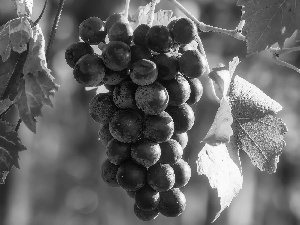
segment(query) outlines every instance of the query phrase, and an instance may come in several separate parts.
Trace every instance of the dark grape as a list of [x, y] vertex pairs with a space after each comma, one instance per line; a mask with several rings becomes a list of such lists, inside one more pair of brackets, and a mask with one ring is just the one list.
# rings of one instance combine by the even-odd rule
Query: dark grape
[[105, 75], [103, 79], [103, 83], [107, 85], [116, 85], [120, 83], [127, 78], [129, 74], [129, 70], [127, 69], [126, 69], [119, 71], [114, 71], [107, 68], [106, 69]]
[[156, 209], [149, 211], [145, 211], [141, 209], [138, 208], [136, 204], [134, 206], [134, 212], [137, 217], [141, 220], [145, 221], [149, 221], [156, 218], [159, 214], [158, 209]]
[[105, 66], [114, 71], [119, 71], [123, 70], [127, 68], [130, 62], [131, 56], [130, 47], [126, 44], [124, 42], [116, 41], [110, 41], [104, 48], [102, 54], [103, 59]]
[[129, 197], [134, 198], [135, 198], [136, 191], [128, 191], [127, 189], [126, 193], [127, 193]]
[[190, 86], [191, 92], [189, 99], [185, 102], [190, 105], [197, 103], [201, 98], [203, 93], [203, 87], [200, 80], [197, 78], [190, 78], [186, 79], [188, 80]]
[[160, 195], [160, 201], [158, 207], [159, 212], [163, 215], [169, 217], [176, 217], [180, 215], [185, 209], [186, 205], [186, 200], [185, 195], [181, 192], [179, 188], [173, 188], [169, 190], [164, 192], [161, 192]]
[[184, 52], [179, 59], [179, 61], [180, 71], [186, 76], [192, 78], [197, 78], [204, 74], [204, 73], [206, 69], [206, 61], [204, 56], [197, 50], [188, 50]]
[[163, 111], [163, 112], [157, 115], [148, 115], [145, 117], [144, 128], [143, 132], [145, 137], [155, 142], [159, 143], [170, 139], [173, 134], [174, 130], [174, 123], [172, 118], [167, 112]]
[[157, 55], [155, 59], [155, 62], [158, 69], [158, 79], [165, 80], [169, 80], [173, 79], [178, 72], [179, 70], [179, 62], [177, 58], [174, 54], [170, 53], [162, 53], [158, 55]]
[[159, 114], [165, 110], [168, 104], [169, 98], [168, 92], [164, 86], [157, 82], [144, 86], [139, 86], [136, 91], [135, 96], [136, 103], [138, 107], [139, 108], [147, 114], [154, 115], [155, 115]]
[[72, 68], [74, 68], [75, 65], [80, 58], [85, 55], [89, 54], [93, 54], [94, 52], [93, 48], [88, 44], [84, 42], [77, 42], [72, 44], [66, 49], [65, 54], [65, 58], [68, 65]]
[[166, 191], [172, 188], [175, 182], [175, 176], [173, 168], [168, 164], [156, 163], [156, 164], [148, 168], [147, 175], [147, 181], [150, 186], [155, 190], [160, 192], [162, 191]]
[[118, 187], [119, 185], [116, 177], [119, 166], [112, 164], [107, 158], [102, 164], [101, 171], [101, 175], [103, 180], [110, 186], [114, 187]]
[[102, 59], [96, 54], [86, 54], [78, 60], [74, 67], [73, 72], [74, 77], [77, 82], [85, 86], [93, 87], [94, 86], [98, 86], [102, 81], [105, 75], [105, 67]]
[[150, 26], [146, 24], [139, 24], [141, 25], [137, 26], [133, 33], [133, 41], [136, 45], [140, 45], [148, 47], [147, 46], [146, 37], [148, 32], [150, 28]]
[[108, 35], [109, 41], [120, 41], [125, 43], [129, 45], [132, 41], [133, 37], [133, 30], [130, 25], [129, 22], [118, 21], [112, 25], [108, 32]]
[[112, 85], [104, 84], [104, 86], [109, 92], [113, 92], [113, 91], [117, 85]]
[[173, 44], [173, 40], [170, 33], [168, 28], [166, 26], [160, 25], [153, 25], [149, 30], [146, 37], [146, 41], [149, 48], [155, 52], [161, 53], [168, 52], [171, 48]]
[[187, 80], [180, 74], [178, 74], [173, 79], [166, 81], [162, 81], [161, 84], [167, 89], [169, 96], [169, 105], [174, 105], [172, 106], [180, 105], [184, 103], [189, 99], [191, 91], [190, 86]]
[[147, 170], [146, 168], [138, 165], [132, 161], [126, 161], [126, 162], [122, 164], [119, 168], [117, 172], [117, 180], [119, 185], [124, 189], [130, 191], [136, 191], [142, 187], [143, 187], [146, 182], [146, 178]]
[[113, 139], [109, 141], [106, 147], [107, 149], [107, 155], [110, 162], [116, 165], [120, 165], [131, 158], [131, 146], [130, 144], [121, 142], [115, 139]]
[[138, 85], [131, 81], [123, 81], [121, 84], [116, 87], [115, 88], [113, 91], [113, 100], [117, 107], [124, 109], [130, 109], [128, 108], [134, 109], [138, 108], [137, 107], [135, 103], [135, 94], [136, 90], [138, 87]]
[[152, 83], [156, 80], [158, 73], [157, 68], [155, 63], [150, 60], [145, 59], [141, 59], [133, 64], [132, 66], [132, 70], [131, 71], [130, 76], [133, 82], [137, 84], [142, 86], [151, 84]]
[[160, 196], [159, 192], [150, 187], [147, 183], [143, 187], [136, 191], [135, 198], [135, 203], [139, 209], [141, 209], [145, 211], [149, 211], [154, 210], [157, 206], [159, 202], [160, 198]]
[[177, 42], [181, 44], [187, 44], [194, 40], [197, 34], [197, 29], [195, 25], [191, 19], [187, 18], [178, 18], [172, 27], [171, 32], [173, 36], [175, 42]]
[[[163, 142], [159, 144], [161, 148], [161, 156], [159, 160], [160, 163], [171, 164], [172, 164], [176, 163], [179, 159], [181, 159], [183, 154], [183, 150], [181, 146], [176, 140], [170, 139], [167, 141]], [[176, 181], [176, 172], [175, 174], [175, 183]], [[175, 173], [175, 170], [174, 171]]]
[[113, 115], [109, 124], [109, 129], [113, 137], [118, 140], [125, 143], [133, 142], [137, 141], [141, 134], [142, 130], [142, 123], [143, 121], [141, 116], [136, 111], [132, 110], [120, 110], [113, 114]]
[[[178, 18], [171, 20], [167, 26], [167, 28], [170, 30], [168, 31], [172, 31], [173, 28], [178, 19]], [[172, 36], [172, 33], [171, 34]]]
[[99, 93], [91, 99], [89, 106], [89, 111], [90, 115], [95, 121], [100, 123], [105, 124], [109, 122], [112, 116], [118, 109], [115, 105], [112, 98], [112, 94], [108, 93]]
[[141, 45], [133, 45], [130, 47], [131, 51], [131, 64], [132, 64], [140, 60], [145, 59], [151, 60], [152, 59], [152, 55], [149, 49]]
[[104, 146], [107, 146], [108, 142], [112, 139], [113, 139], [113, 138], [109, 130], [109, 124], [107, 123], [100, 123], [99, 132], [98, 130], [98, 135], [100, 140]]
[[188, 141], [188, 136], [186, 132], [184, 133], [174, 133], [172, 137], [170, 138], [176, 140], [182, 147], [183, 150], [187, 145]]
[[179, 159], [176, 163], [172, 165], [173, 171], [174, 169], [175, 177], [175, 181], [174, 188], [179, 188], [183, 187], [187, 184], [190, 179], [191, 175], [191, 169], [188, 163], [182, 159]]
[[104, 42], [106, 36], [106, 32], [104, 31], [103, 30], [103, 22], [100, 18], [96, 17], [90, 17], [82, 22], [79, 27], [79, 35], [83, 41], [91, 45], [96, 45], [100, 43], [100, 42]]
[[182, 133], [186, 132], [191, 129], [194, 124], [195, 120], [195, 118], [194, 113], [192, 109], [188, 104], [184, 103], [184, 104], [177, 106], [168, 106], [168, 109], [167, 107], [166, 112], [168, 112], [173, 119], [174, 123], [174, 132], [177, 133]]
[[110, 15], [106, 20], [104, 27], [105, 31], [108, 32], [111, 27], [117, 22], [121, 22], [125, 23], [126, 21], [128, 24], [128, 20], [123, 15], [119, 13], [115, 13], [115, 14]]
[[131, 149], [131, 153], [132, 159], [141, 165], [148, 168], [149, 167], [155, 164], [160, 158], [161, 154], [161, 150], [159, 144], [154, 142], [147, 139], [141, 139], [132, 145]]

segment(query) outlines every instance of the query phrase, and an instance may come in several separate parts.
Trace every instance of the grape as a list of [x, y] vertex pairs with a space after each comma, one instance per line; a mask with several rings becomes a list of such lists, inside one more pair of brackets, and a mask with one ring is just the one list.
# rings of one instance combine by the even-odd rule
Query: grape
[[135, 93], [138, 87], [138, 85], [131, 81], [123, 81], [121, 84], [116, 87], [115, 88], [113, 91], [113, 100], [116, 106], [122, 109], [130, 108], [133, 109], [137, 109], [137, 107], [135, 103]]
[[156, 143], [152, 141], [145, 139], [141, 139], [132, 145], [131, 149], [131, 153], [132, 159], [141, 165], [148, 168], [149, 167], [155, 164], [160, 158], [161, 154], [161, 150], [159, 144]]
[[100, 83], [101, 83], [105, 75], [105, 67], [102, 59], [96, 54], [86, 54], [78, 60], [74, 67], [73, 72], [74, 77], [77, 82], [85, 86], [91, 87], [96, 86]]
[[169, 190], [164, 192], [161, 192], [160, 195], [160, 201], [158, 207], [159, 212], [163, 215], [169, 217], [176, 217], [180, 215], [185, 209], [186, 205], [186, 200], [185, 195], [181, 192], [179, 188], [173, 188]]
[[175, 76], [175, 78], [170, 80], [161, 82], [163, 86], [167, 89], [169, 96], [169, 105], [174, 105], [172, 106], [180, 105], [184, 103], [189, 99], [191, 91], [190, 86], [187, 80], [180, 74], [179, 74]]
[[138, 208], [143, 210], [145, 211], [149, 211], [154, 210], [157, 206], [159, 202], [160, 198], [160, 194], [150, 186], [147, 184], [144, 185], [144, 186], [137, 191], [136, 190], [135, 199], [135, 203]]
[[182, 159], [179, 159], [176, 163], [172, 165], [173, 171], [174, 169], [175, 177], [175, 181], [174, 188], [180, 188], [185, 186], [188, 182], [191, 176], [191, 169], [188, 163]]
[[120, 83], [127, 78], [129, 74], [129, 70], [127, 69], [126, 69], [119, 71], [114, 71], [107, 68], [106, 69], [105, 75], [103, 79], [103, 83], [109, 85], [116, 85]]
[[139, 24], [141, 25], [137, 26], [133, 33], [133, 41], [136, 45], [140, 45], [148, 47], [147, 46], [146, 37], [148, 32], [150, 28], [150, 26], [146, 24]]
[[156, 80], [158, 72], [155, 63], [149, 60], [145, 59], [141, 59], [133, 64], [132, 66], [132, 70], [131, 71], [130, 76], [133, 82], [139, 85], [143, 85], [142, 86], [151, 84], [152, 83]]
[[123, 189], [131, 191], [136, 191], [142, 187], [143, 187], [146, 182], [146, 176], [147, 172], [146, 168], [138, 165], [132, 161], [130, 160], [131, 161], [127, 161], [120, 166], [117, 172], [117, 179], [118, 183]]
[[148, 168], [147, 175], [147, 181], [150, 186], [155, 190], [161, 192], [166, 191], [172, 188], [175, 182], [175, 176], [173, 168], [168, 164], [156, 163], [156, 164]]
[[109, 41], [120, 41], [125, 43], [129, 45], [132, 41], [133, 37], [133, 30], [130, 25], [128, 21], [126, 22], [122, 21], [118, 21], [112, 25], [108, 32], [108, 35]]
[[111, 120], [109, 124], [109, 129], [113, 137], [118, 140], [125, 143], [133, 142], [137, 141], [142, 131], [142, 117], [136, 111], [132, 110], [120, 110], [113, 114], [113, 115]]
[[104, 86], [109, 92], [113, 92], [113, 91], [117, 85], [112, 85], [104, 84]]
[[142, 59], [146, 59], [150, 60], [152, 59], [152, 55], [149, 49], [141, 45], [133, 45], [130, 47], [131, 51], [131, 64], [132, 64]]
[[[178, 19], [176, 19], [178, 18], [174, 19], [168, 23], [170, 24], [167, 25], [167, 28], [170, 30], [168, 31], [172, 31], [172, 30], [175, 24]], [[172, 33], [171, 34], [172, 36]]]
[[176, 140], [182, 147], [183, 150], [187, 145], [188, 141], [188, 136], [186, 132], [184, 133], [174, 133], [172, 137], [170, 138]]
[[194, 113], [192, 109], [188, 104], [184, 103], [184, 104], [177, 106], [168, 106], [168, 109], [167, 107], [166, 112], [168, 112], [173, 119], [174, 123], [174, 132], [177, 133], [182, 133], [186, 132], [191, 129], [194, 124], [195, 120], [195, 118]]
[[186, 79], [188, 80], [190, 86], [191, 92], [189, 99], [185, 102], [190, 105], [197, 103], [201, 98], [203, 93], [203, 87], [200, 80], [197, 78], [190, 78]]
[[115, 14], [110, 15], [106, 20], [104, 27], [105, 31], [108, 32], [111, 27], [117, 22], [121, 22], [125, 23], [127, 22], [128, 24], [128, 20], [123, 15], [119, 13], [115, 13]]
[[123, 70], [127, 68], [130, 62], [131, 56], [130, 47], [126, 44], [124, 42], [116, 41], [110, 41], [104, 48], [102, 54], [103, 59], [105, 66], [114, 71], [119, 71]]
[[112, 98], [112, 94], [108, 93], [99, 93], [95, 96], [94, 96], [90, 102], [89, 107], [89, 111], [91, 118], [97, 122], [105, 124], [109, 122], [111, 118], [111, 117], [118, 109], [115, 105]]
[[157, 115], [148, 115], [145, 117], [144, 128], [143, 133], [145, 137], [155, 142], [159, 143], [170, 139], [173, 134], [174, 130], [174, 123], [172, 118], [167, 112], [163, 111], [163, 112]]
[[157, 55], [155, 59], [155, 62], [158, 69], [158, 79], [166, 80], [170, 80], [173, 79], [178, 72], [179, 70], [179, 62], [177, 58], [174, 54], [168, 53], [162, 53], [158, 55]]
[[107, 149], [107, 155], [110, 162], [116, 165], [120, 165], [127, 160], [129, 160], [131, 157], [131, 146], [130, 144], [121, 142], [115, 139], [111, 139], [113, 140], [110, 140], [106, 147]]
[[[161, 151], [161, 156], [159, 160], [160, 163], [170, 164], [174, 164], [175, 163], [180, 159], [181, 159], [183, 154], [183, 150], [181, 146], [176, 140], [170, 139], [170, 140], [160, 143]], [[175, 183], [176, 181], [176, 172], [175, 174]], [[175, 173], [175, 170], [174, 171]]]
[[68, 65], [72, 68], [74, 68], [75, 65], [78, 60], [83, 56], [89, 54], [93, 54], [94, 52], [93, 48], [88, 44], [84, 42], [77, 42], [72, 44], [66, 49], [65, 54], [65, 58]]
[[101, 175], [103, 180], [110, 186], [114, 187], [118, 187], [119, 185], [116, 178], [117, 173], [119, 166], [112, 164], [107, 158], [102, 164], [101, 171]]
[[197, 29], [192, 20], [188, 18], [178, 18], [172, 27], [171, 32], [175, 41], [181, 44], [187, 44], [194, 40], [197, 34]]
[[79, 27], [79, 35], [83, 41], [91, 45], [96, 45], [100, 43], [100, 42], [104, 42], [106, 36], [106, 32], [101, 29], [105, 28], [102, 26], [104, 25], [102, 20], [100, 18], [96, 17], [90, 17], [82, 22]]
[[173, 44], [173, 40], [170, 33], [168, 28], [166, 26], [160, 25], [153, 25], [149, 30], [146, 37], [146, 41], [149, 48], [155, 52], [161, 53], [168, 52], [171, 48]]
[[136, 103], [138, 107], [139, 108], [144, 112], [151, 115], [155, 115], [159, 114], [165, 110], [168, 104], [169, 98], [168, 92], [167, 92], [166, 88], [161, 85], [160, 83], [156, 82], [152, 83], [152, 84], [144, 86], [139, 86], [136, 91], [135, 96]]
[[108, 142], [112, 139], [113, 139], [113, 138], [109, 130], [109, 124], [107, 123], [100, 123], [99, 132], [98, 130], [98, 135], [101, 141], [104, 146], [107, 146]]
[[179, 59], [179, 61], [180, 71], [186, 76], [192, 78], [197, 78], [204, 74], [204, 73], [206, 69], [206, 61], [204, 56], [197, 50], [188, 50], [184, 52]]
[[136, 204], [134, 206], [134, 212], [137, 217], [141, 220], [145, 221], [149, 221], [156, 218], [159, 214], [158, 210], [156, 209], [149, 211], [145, 211], [141, 209], [138, 208]]

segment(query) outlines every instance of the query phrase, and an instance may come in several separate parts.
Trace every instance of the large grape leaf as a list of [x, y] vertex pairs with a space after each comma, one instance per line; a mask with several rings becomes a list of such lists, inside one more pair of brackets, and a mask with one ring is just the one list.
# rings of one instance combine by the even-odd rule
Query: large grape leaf
[[21, 53], [27, 50], [27, 44], [29, 43], [30, 39], [32, 36], [32, 29], [27, 17], [21, 17], [8, 21], [0, 31], [0, 54], [4, 62], [10, 57], [11, 51], [12, 50], [16, 52]]
[[1, 121], [0, 122], [0, 184], [4, 183], [5, 178], [8, 173], [12, 168], [14, 166], [18, 168], [19, 168], [18, 160], [19, 158], [19, 152], [23, 150], [26, 150], [25, 146], [22, 145], [17, 133], [14, 130], [15, 127], [11, 124], [7, 122]]
[[21, 85], [19, 89], [19, 98], [16, 103], [19, 113], [20, 117], [24, 123], [32, 132], [36, 133], [36, 121], [35, 117], [41, 116], [41, 110], [44, 104], [45, 105], [52, 107], [52, 103], [50, 97], [53, 96], [55, 91], [58, 90], [58, 85], [53, 82], [54, 78], [51, 74], [51, 71], [47, 67], [45, 55], [45, 41], [40, 27], [38, 25], [33, 28], [33, 36], [30, 41], [28, 50], [28, 54], [23, 68], [24, 80]]
[[282, 49], [285, 40], [291, 36], [295, 31], [300, 30], [300, 1], [298, 0], [238, 0], [237, 5], [242, 6], [243, 8], [243, 12], [242, 19], [245, 20], [245, 24], [244, 29], [246, 33], [247, 48], [248, 54], [252, 54], [256, 52], [259, 52], [271, 46], [277, 42]]
[[281, 105], [272, 99], [255, 86], [251, 84], [239, 76], [235, 76], [234, 80], [231, 83], [229, 99], [234, 120], [232, 126], [238, 149], [246, 152], [250, 158], [252, 163], [261, 170], [270, 173], [274, 173], [276, 170], [278, 161], [285, 143], [283, 136], [287, 131], [287, 127], [281, 119], [276, 117], [275, 114], [282, 109]]
[[9, 110], [9, 108], [13, 103], [11, 100], [7, 99], [3, 100], [0, 100], [0, 114], [1, 116], [3, 112], [4, 113], [8, 108]]

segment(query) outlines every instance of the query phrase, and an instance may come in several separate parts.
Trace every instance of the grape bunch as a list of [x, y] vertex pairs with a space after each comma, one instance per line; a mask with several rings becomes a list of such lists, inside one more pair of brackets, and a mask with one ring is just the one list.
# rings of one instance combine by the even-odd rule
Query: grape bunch
[[[72, 67], [75, 80], [86, 87], [90, 87], [103, 85], [108, 89], [108, 93], [98, 93], [91, 100], [89, 106], [89, 112], [92, 119], [99, 123], [99, 138], [106, 147], [107, 158], [102, 165], [102, 178], [108, 185], [125, 189], [129, 196], [135, 198], [134, 211], [139, 219], [146, 221], [156, 218], [159, 213], [168, 217], [176, 217], [184, 211], [186, 206], [186, 199], [182, 189], [189, 181], [191, 174], [191, 169], [187, 162], [182, 158], [184, 149], [188, 141], [187, 131], [191, 129], [195, 121], [195, 117], [191, 106], [199, 101], [203, 92], [203, 88], [198, 78], [204, 73], [206, 65], [205, 57], [195, 48], [190, 44], [197, 34], [197, 30], [193, 22], [187, 18], [181, 18], [173, 20], [167, 26], [140, 24], [134, 31], [127, 19], [121, 14], [112, 14], [104, 23], [100, 18], [92, 17], [85, 20], [79, 25], [79, 34], [83, 42], [78, 42], [69, 46], [65, 53], [66, 62]], [[91, 45], [101, 45], [103, 52], [99, 55], [95, 53]]]

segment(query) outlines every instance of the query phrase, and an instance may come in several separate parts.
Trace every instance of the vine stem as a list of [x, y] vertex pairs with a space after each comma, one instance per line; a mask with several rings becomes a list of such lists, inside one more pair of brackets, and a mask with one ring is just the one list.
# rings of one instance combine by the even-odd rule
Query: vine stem
[[198, 28], [200, 30], [203, 32], [216, 32], [225, 34], [233, 37], [239, 40], [245, 41], [245, 36], [241, 33], [244, 22], [242, 20], [239, 24], [236, 29], [232, 30], [229, 30], [212, 26], [211, 25], [207, 25], [202, 22], [201, 22], [196, 18], [176, 0], [167, 0], [169, 1], [173, 4], [189, 18], [194, 21], [194, 22]]
[[49, 61], [51, 48], [55, 37], [56, 32], [60, 17], [64, 4], [65, 0], [60, 0], [55, 17], [52, 27], [47, 46], [46, 53], [46, 59], [47, 63]]
[[45, 0], [45, 2], [41, 13], [38, 18], [34, 21], [32, 27], [35, 27], [39, 22], [44, 14], [45, 10], [47, 6], [48, 0]]
[[152, 0], [150, 4], [150, 8], [148, 17], [147, 21], [147, 25], [152, 26], [154, 19], [154, 13], [156, 4], [160, 1], [158, 0]]
[[19, 132], [18, 131], [20, 127], [20, 123], [21, 125], [22, 120], [20, 117], [15, 128], [15, 132]]
[[129, 10], [130, 0], [126, 0], [125, 6], [125, 10], [124, 14], [125, 18], [127, 18], [128, 20]]
[[2, 118], [2, 116], [3, 116], [11, 109], [14, 104], [14, 103], [10, 105], [5, 111], [0, 114], [0, 118]]

